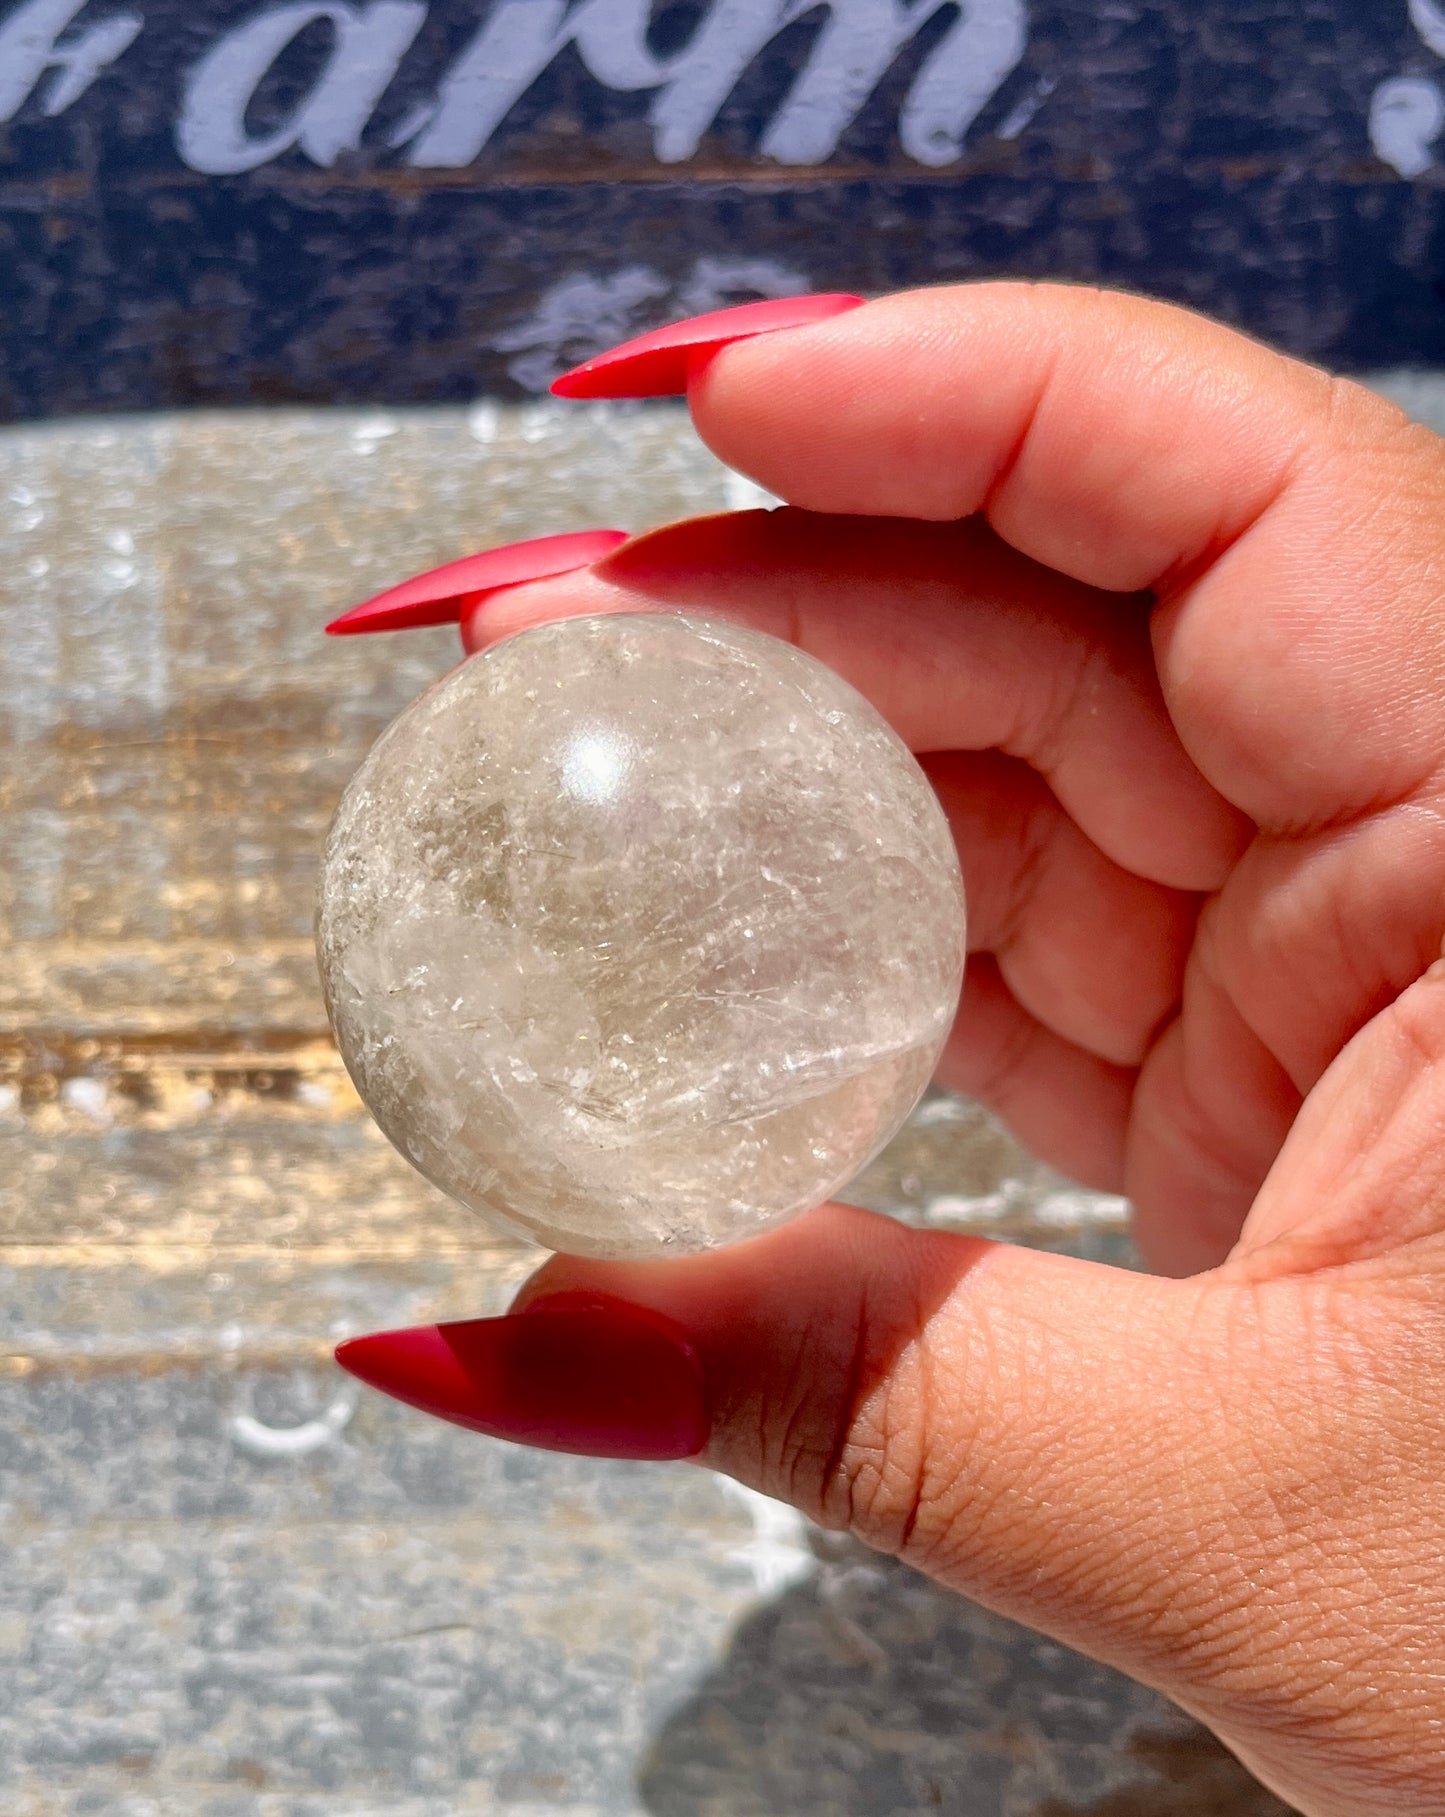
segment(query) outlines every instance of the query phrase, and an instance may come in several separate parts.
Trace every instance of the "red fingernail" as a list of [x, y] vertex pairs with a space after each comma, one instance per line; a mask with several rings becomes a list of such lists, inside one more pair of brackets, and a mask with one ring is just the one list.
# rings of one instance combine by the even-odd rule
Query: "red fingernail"
[[349, 610], [324, 628], [330, 636], [458, 623], [468, 608], [490, 592], [586, 567], [629, 540], [629, 532], [609, 529], [568, 533], [516, 542], [454, 561], [408, 580]]
[[383, 1332], [347, 1341], [335, 1351], [341, 1366], [370, 1386], [424, 1412], [486, 1434], [545, 1449], [618, 1459], [658, 1460], [694, 1457], [707, 1441], [709, 1429], [702, 1364], [684, 1332], [669, 1319], [642, 1308], [601, 1297], [569, 1294], [542, 1298], [522, 1312], [503, 1317]]
[[550, 387], [554, 395], [566, 398], [625, 398], [686, 395], [690, 365], [699, 357], [739, 339], [818, 322], [860, 306], [866, 299], [843, 292], [758, 301], [700, 315], [641, 335], [592, 358], [560, 376]]

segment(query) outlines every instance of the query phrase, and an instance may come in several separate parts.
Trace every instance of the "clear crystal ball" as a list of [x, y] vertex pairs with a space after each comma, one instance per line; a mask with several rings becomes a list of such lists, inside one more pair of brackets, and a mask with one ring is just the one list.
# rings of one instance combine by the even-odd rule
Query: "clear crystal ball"
[[553, 1248], [592, 1256], [645, 1257], [707, 1248], [758, 1232], [828, 1197], [894, 1135], [927, 1083], [954, 1016], [965, 954], [961, 870], [944, 814], [916, 760], [877, 712], [832, 670], [786, 643], [723, 621], [625, 614], [557, 621], [519, 634], [464, 662], [406, 710], [381, 737], [344, 793], [329, 836], [320, 889], [317, 945], [330, 1016], [345, 1064], [382, 1130], [428, 1179], [495, 1222]]

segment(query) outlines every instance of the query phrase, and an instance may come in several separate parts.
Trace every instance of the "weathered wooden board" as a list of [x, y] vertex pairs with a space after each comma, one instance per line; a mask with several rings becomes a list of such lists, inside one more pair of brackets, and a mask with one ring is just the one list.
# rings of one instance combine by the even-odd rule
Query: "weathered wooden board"
[[807, 0], [138, 0], [0, 0], [0, 414], [11, 417], [196, 402], [453, 399], [540, 389], [556, 370], [636, 328], [732, 299], [816, 287], [873, 290], [1002, 272], [1120, 283], [1197, 304], [1313, 357], [1354, 367], [1445, 358], [1445, 3], [1435, 0]]
[[256, 1434], [314, 1419], [327, 1403], [304, 1373], [276, 1371], [52, 1381], [30, 1389], [4, 1429], [10, 1484], [43, 1485], [47, 1497], [11, 1494], [0, 1602], [0, 1779], [7, 1817], [711, 1817], [1285, 1817], [1213, 1743], [1150, 1693], [851, 1547], [818, 1547], [796, 1526], [687, 1468], [602, 1466], [491, 1447], [368, 1401], [308, 1457], [266, 1454]]

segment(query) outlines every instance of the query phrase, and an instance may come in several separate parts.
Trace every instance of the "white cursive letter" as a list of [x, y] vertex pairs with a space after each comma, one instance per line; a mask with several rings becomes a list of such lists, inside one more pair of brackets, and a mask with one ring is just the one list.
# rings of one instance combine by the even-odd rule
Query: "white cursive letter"
[[965, 135], [979, 113], [1021, 61], [1027, 42], [1027, 19], [1024, 0], [963, 0], [962, 16], [928, 58], [910, 88], [900, 114], [899, 135], [905, 153], [930, 167], [948, 164], [962, 155]]
[[40, 105], [49, 118], [60, 114], [85, 92], [103, 68], [116, 61], [142, 30], [143, 19], [127, 12], [99, 22], [72, 40], [57, 42], [87, 0], [30, 0], [0, 26], [0, 122], [10, 121], [17, 114], [47, 70], [57, 72]]
[[[179, 154], [190, 168], [209, 174], [233, 174], [259, 167], [297, 144], [315, 163], [329, 167], [343, 150], [356, 148], [373, 110], [425, 20], [425, 0], [301, 0], [260, 15], [221, 39], [197, 64], [187, 82], [177, 133]], [[285, 48], [308, 26], [323, 20], [332, 26], [333, 46], [323, 72], [288, 121], [266, 136], [253, 137], [246, 131], [245, 111], [261, 80]]]
[[644, 39], [650, 16], [649, 0], [582, 0], [569, 13], [567, 0], [501, 0], [444, 79], [435, 102], [424, 105], [397, 129], [392, 143], [400, 145], [415, 137], [409, 162], [420, 167], [462, 168], [475, 160], [507, 114], [567, 44], [574, 44], [589, 72], [608, 88], [623, 92], [661, 85], [668, 68], [648, 51]]
[[[894, 0], [828, 0], [829, 17], [804, 67], [761, 140], [761, 151], [788, 166], [825, 161], [901, 50], [949, 0], [918, 0], [910, 8]], [[899, 120], [904, 152], [921, 163], [943, 166], [961, 155], [966, 130], [1021, 59], [1028, 38], [1024, 0], [959, 0], [960, 17], [930, 54], [910, 87]], [[689, 158], [746, 68], [774, 36], [812, 9], [815, 0], [721, 0], [673, 65], [666, 88], [653, 107], [657, 154], [664, 162]]]

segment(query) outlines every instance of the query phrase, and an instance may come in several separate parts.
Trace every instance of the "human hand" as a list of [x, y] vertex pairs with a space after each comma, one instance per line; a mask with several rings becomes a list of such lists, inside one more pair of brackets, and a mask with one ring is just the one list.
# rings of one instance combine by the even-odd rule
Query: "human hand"
[[[1130, 1194], [1144, 1251], [1174, 1279], [1143, 1277], [827, 1208], [737, 1248], [663, 1264], [550, 1261], [521, 1299], [575, 1325], [576, 1361], [639, 1308], [640, 1355], [667, 1389], [674, 1439], [693, 1397], [701, 1460], [905, 1558], [948, 1584], [1160, 1687], [1214, 1728], [1269, 1785], [1314, 1817], [1445, 1810], [1445, 1600], [1435, 1563], [1445, 1537], [1445, 962], [1445, 446], [1375, 397], [1168, 307], [1081, 290], [991, 285], [891, 297], [825, 323], [730, 346], [697, 369], [689, 396], [699, 431], [722, 457], [800, 508], [680, 524], [633, 542], [589, 571], [494, 594], [463, 627], [471, 648], [564, 613], [690, 607], [793, 638], [853, 681], [924, 757], [958, 835], [970, 905], [970, 976], [942, 1077], [991, 1104], [1033, 1147], [1082, 1181]], [[512, 1432], [504, 1396], [475, 1424]], [[648, 1421], [645, 1379], [627, 1397], [634, 1423]]]

